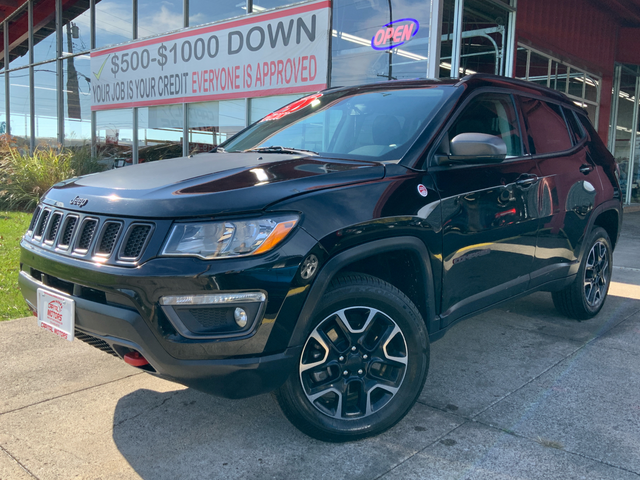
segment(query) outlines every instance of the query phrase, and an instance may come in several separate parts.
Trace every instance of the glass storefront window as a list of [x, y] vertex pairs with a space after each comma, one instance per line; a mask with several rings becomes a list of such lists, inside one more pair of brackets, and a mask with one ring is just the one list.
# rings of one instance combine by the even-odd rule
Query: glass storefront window
[[173, 158], [182, 156], [183, 123], [183, 104], [138, 108], [138, 163], [143, 163]]
[[[429, 3], [421, 0], [373, 0], [366, 2], [355, 2], [351, 0], [333, 0], [332, 60], [331, 85], [349, 85], [380, 82], [385, 80], [415, 78], [426, 78], [429, 35]], [[392, 30], [384, 26], [400, 19], [415, 19], [422, 28], [410, 21], [400, 22], [392, 25], [396, 28], [397, 42], [392, 35], [385, 37], [385, 31]], [[398, 43], [402, 39], [406, 40], [402, 46], [393, 49], [393, 43]], [[372, 45], [373, 39], [378, 39], [375, 49]]]
[[[152, 0], [138, 0], [138, 37], [141, 38], [161, 34], [180, 29], [184, 27], [183, 0], [164, 0], [160, 2]], [[209, 8], [212, 10], [217, 9], [217, 3], [215, 6], [209, 1]]]
[[33, 14], [34, 57], [36, 63], [55, 59], [57, 50], [56, 42], [55, 13], [55, 0], [34, 1]]
[[[541, 53], [536, 51], [531, 47], [520, 44], [518, 50], [516, 69], [516, 77], [525, 80], [566, 93], [575, 104], [586, 109], [593, 126], [597, 131], [599, 108], [598, 100], [600, 85], [600, 78]], [[528, 78], [525, 76], [528, 69]]]
[[294, 0], [254, 0], [253, 5], [253, 13], [258, 13], [265, 10], [285, 6], [294, 3], [298, 3]]
[[83, 145], [91, 142], [91, 84], [90, 57], [84, 54], [66, 58], [63, 62], [63, 75], [64, 125], [64, 143], [66, 147]]
[[133, 114], [132, 109], [115, 109], [115, 110], [96, 111], [96, 144], [97, 156], [100, 160], [108, 168], [115, 166], [122, 166], [127, 164], [131, 164], [132, 154], [133, 122]]
[[[631, 68], [621, 68], [619, 97], [612, 100], [618, 102], [615, 137], [613, 148], [615, 158], [620, 168], [620, 184], [623, 196], [626, 202], [628, 189], [631, 188], [631, 202], [640, 202], [640, 177], [638, 177], [638, 169], [640, 150], [638, 143], [640, 137], [638, 133], [633, 136], [634, 130], [638, 132], [638, 125], [633, 125], [634, 106], [637, 102], [636, 80], [640, 73], [640, 67], [635, 66]], [[630, 162], [634, 149], [635, 153], [632, 166]], [[632, 143], [635, 137], [635, 150]]]
[[10, 133], [18, 142], [18, 146], [24, 146], [28, 147], [30, 139], [30, 112], [29, 89], [29, 72], [28, 67], [20, 70], [10, 72]]
[[35, 114], [35, 130], [34, 134], [36, 146], [43, 145], [57, 145], [57, 109], [56, 86], [56, 62], [51, 62], [34, 67], [34, 92]]
[[212, 4], [210, 0], [189, 0], [189, 26], [195, 26], [203, 24], [227, 19], [247, 14], [245, 0], [216, 0], [215, 8], [212, 8]]
[[19, 13], [15, 13], [15, 15], [9, 24], [10, 66], [11, 69], [20, 68], [29, 64], [28, 47], [28, 13], [25, 5], [19, 9]]
[[62, 48], [64, 57], [73, 54], [90, 51], [90, 15], [89, 4], [87, 1], [86, 6], [87, 10], [70, 21], [67, 21], [62, 28], [63, 40], [63, 44]]
[[102, 0], [95, 5], [96, 27], [96, 48], [100, 48], [109, 45], [121, 43], [131, 40], [133, 31], [132, 16], [132, 4], [131, 0]]
[[496, 4], [478, 0], [465, 0], [463, 18], [461, 58], [460, 62], [461, 70], [461, 76], [476, 73], [486, 73], [502, 75], [504, 71], [504, 58], [507, 41], [506, 34], [509, 11]]
[[299, 95], [289, 95], [255, 98], [251, 99], [250, 110], [250, 115], [249, 124], [259, 120], [268, 114], [308, 94], [301, 94]]
[[245, 100], [232, 100], [228, 101], [193, 103], [188, 105], [189, 147], [189, 152], [192, 154], [209, 151], [241, 130], [245, 127]]

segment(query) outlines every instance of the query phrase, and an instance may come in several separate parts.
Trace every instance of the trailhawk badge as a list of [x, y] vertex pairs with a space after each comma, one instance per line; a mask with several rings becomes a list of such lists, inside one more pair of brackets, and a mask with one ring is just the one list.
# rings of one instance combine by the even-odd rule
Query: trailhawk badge
[[85, 206], [88, 202], [88, 199], [82, 198], [78, 196], [77, 196], [70, 201], [70, 205], [75, 205], [81, 208], [81, 207]]

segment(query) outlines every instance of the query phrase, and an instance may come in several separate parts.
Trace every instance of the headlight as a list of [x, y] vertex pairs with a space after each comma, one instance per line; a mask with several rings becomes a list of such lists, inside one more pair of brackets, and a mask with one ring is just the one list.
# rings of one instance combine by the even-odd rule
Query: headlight
[[181, 223], [173, 226], [162, 252], [162, 256], [194, 256], [205, 259], [240, 257], [264, 253], [272, 249], [284, 240], [298, 222], [299, 217], [294, 215], [289, 216], [218, 222]]

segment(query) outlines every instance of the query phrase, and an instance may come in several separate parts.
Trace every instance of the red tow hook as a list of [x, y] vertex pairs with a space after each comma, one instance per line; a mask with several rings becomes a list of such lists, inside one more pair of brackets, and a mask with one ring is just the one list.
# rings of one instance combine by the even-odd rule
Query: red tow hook
[[140, 367], [150, 364], [139, 352], [134, 351], [127, 353], [124, 357], [124, 361], [128, 364], [136, 367]]

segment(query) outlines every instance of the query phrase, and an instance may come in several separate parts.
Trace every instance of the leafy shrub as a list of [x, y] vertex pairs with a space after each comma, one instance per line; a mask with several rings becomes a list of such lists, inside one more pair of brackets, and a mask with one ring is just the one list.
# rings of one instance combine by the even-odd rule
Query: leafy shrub
[[18, 148], [6, 134], [0, 141], [0, 209], [29, 211], [34, 209], [43, 194], [54, 184], [72, 177], [93, 173], [105, 169], [90, 155], [90, 148], [86, 146], [72, 149], [68, 148], [59, 149], [48, 146], [42, 147], [37, 147], [33, 154]]

